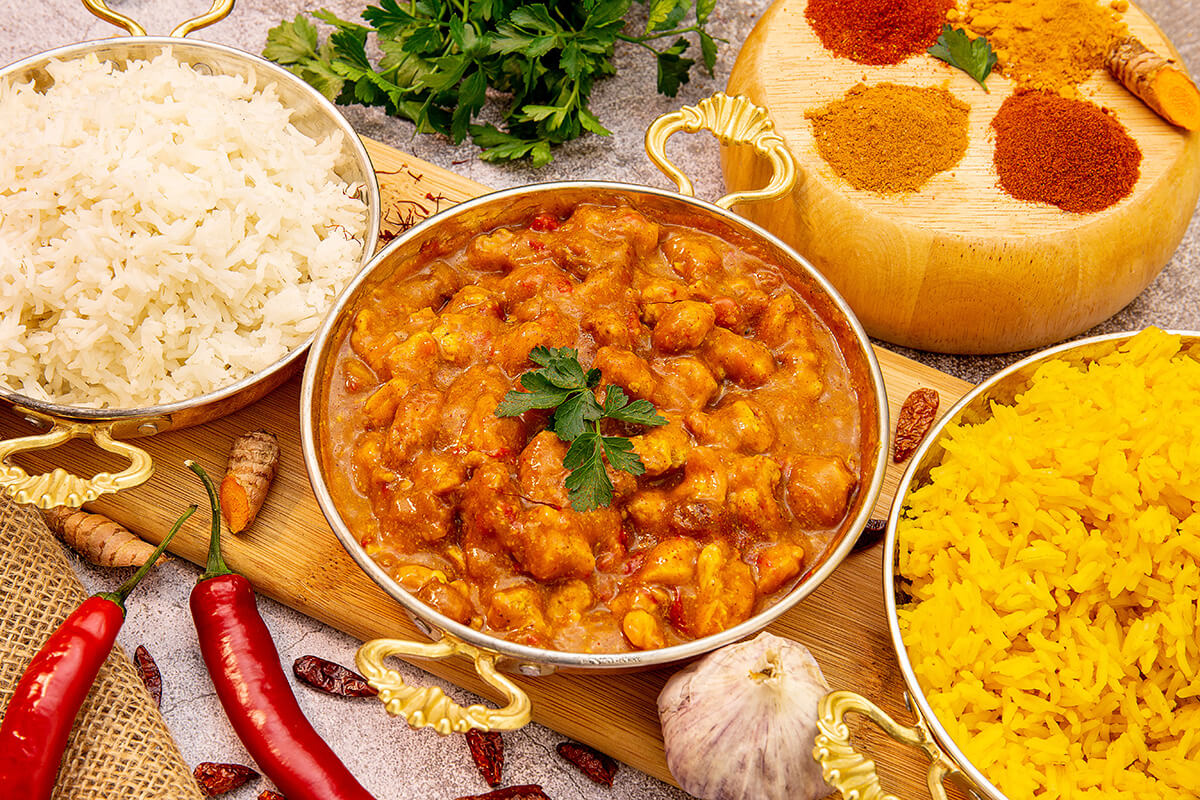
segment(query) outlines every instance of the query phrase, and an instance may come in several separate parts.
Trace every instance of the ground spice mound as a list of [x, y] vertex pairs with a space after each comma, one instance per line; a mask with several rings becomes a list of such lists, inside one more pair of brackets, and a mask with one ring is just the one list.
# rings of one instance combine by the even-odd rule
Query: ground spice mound
[[955, 6], [954, 0], [809, 0], [805, 12], [806, 19], [825, 47], [835, 54], [863, 64], [878, 65], [896, 64], [934, 44], [944, 24], [947, 12]]
[[994, 161], [1001, 188], [1016, 199], [1049, 203], [1069, 212], [1090, 213], [1107, 208], [1129, 194], [1138, 180], [1141, 152], [1136, 142], [1115, 118], [1093, 103], [1065, 98], [1045, 92], [1019, 92], [1005, 100], [992, 123], [996, 136]]
[[967, 148], [968, 106], [955, 98], [945, 88], [923, 88], [884, 83], [871, 87], [861, 84], [854, 87], [843, 98], [806, 114], [811, 121], [818, 151], [836, 173], [856, 188], [886, 194], [917, 191], [933, 176], [956, 165]]
[[986, 36], [996, 53], [999, 71], [1022, 88], [1056, 92], [1074, 96], [1075, 87], [1104, 65], [1105, 56], [1113, 43], [1127, 32], [1120, 13], [1093, 0], [969, 0], [964, 10], [950, 14], [972, 34]]

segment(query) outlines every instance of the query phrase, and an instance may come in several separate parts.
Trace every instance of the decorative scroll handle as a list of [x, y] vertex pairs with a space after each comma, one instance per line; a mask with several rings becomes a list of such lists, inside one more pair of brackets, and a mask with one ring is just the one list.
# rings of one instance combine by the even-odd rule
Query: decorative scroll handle
[[[169, 35], [173, 37], [183, 37], [195, 30], [205, 27], [223, 19], [232, 11], [235, 0], [213, 0], [209, 10], [201, 15], [185, 21], [177, 26]], [[91, 13], [99, 18], [124, 29], [132, 36], [144, 36], [148, 33], [143, 26], [129, 17], [110, 8], [105, 0], [82, 0], [83, 4]]]
[[736, 203], [775, 199], [788, 193], [794, 186], [797, 174], [795, 161], [764, 109], [741, 96], [731, 97], [719, 92], [694, 106], [685, 106], [679, 110], [659, 117], [649, 127], [645, 136], [645, 148], [652, 161], [675, 182], [681, 194], [694, 197], [694, 188], [689, 178], [665, 156], [666, 141], [676, 132], [694, 133], [706, 129], [716, 136], [722, 145], [749, 145], [772, 162], [773, 170], [772, 180], [762, 189], [730, 194], [718, 199], [715, 205], [728, 210]]
[[846, 713], [859, 713], [871, 720], [893, 739], [903, 744], [922, 750], [931, 762], [927, 775], [928, 791], [934, 800], [947, 800], [947, 794], [942, 782], [946, 776], [962, 774], [937, 745], [924, 722], [918, 714], [916, 727], [901, 726], [878, 707], [858, 694], [845, 691], [834, 691], [824, 696], [819, 703], [818, 730], [813, 755], [821, 765], [824, 779], [832, 786], [839, 790], [844, 800], [897, 800], [896, 796], [884, 792], [873, 761], [858, 753], [850, 743], [850, 731], [844, 720]]
[[[497, 671], [492, 655], [449, 635], [438, 641], [430, 643], [388, 639], [371, 640], [362, 645], [356, 653], [356, 664], [371, 686], [379, 690], [379, 697], [389, 714], [403, 717], [412, 728], [431, 727], [444, 736], [454, 731], [464, 733], [473, 728], [483, 730], [515, 730], [530, 722], [531, 703], [527, 694], [514, 683]], [[484, 681], [501, 692], [507, 704], [499, 710], [476, 704], [465, 708], [448, 698], [439, 687], [409, 687], [398, 672], [385, 666], [384, 659], [394, 655], [438, 659], [461, 655], [473, 659], [476, 671]]]
[[[0, 442], [0, 487], [19, 503], [31, 503], [42, 508], [65, 506], [77, 507], [100, 496], [144, 483], [153, 473], [152, 459], [146, 451], [127, 442], [115, 440], [108, 428], [86, 424], [57, 421], [53, 428], [45, 433]], [[90, 478], [82, 478], [58, 468], [49, 473], [31, 476], [18, 466], [7, 463], [7, 459], [17, 453], [54, 448], [74, 438], [90, 437], [101, 449], [129, 458], [130, 466], [118, 473], [99, 473]]]

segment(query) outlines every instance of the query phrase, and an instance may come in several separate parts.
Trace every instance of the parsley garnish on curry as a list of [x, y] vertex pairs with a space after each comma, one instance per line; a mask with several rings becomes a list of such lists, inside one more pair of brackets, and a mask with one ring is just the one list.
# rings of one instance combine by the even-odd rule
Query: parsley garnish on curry
[[664, 647], [720, 632], [771, 604], [793, 587], [836, 537], [860, 485], [860, 401], [835, 337], [780, 267], [757, 256], [755, 246], [675, 221], [658, 222], [631, 208], [584, 204], [564, 215], [540, 213], [523, 225], [480, 233], [454, 253], [431, 248], [359, 298], [326, 398], [325, 449], [332, 463], [350, 465], [330, 488], [349, 525], [370, 555], [405, 588], [449, 618], [514, 642], [570, 652], [616, 652]]

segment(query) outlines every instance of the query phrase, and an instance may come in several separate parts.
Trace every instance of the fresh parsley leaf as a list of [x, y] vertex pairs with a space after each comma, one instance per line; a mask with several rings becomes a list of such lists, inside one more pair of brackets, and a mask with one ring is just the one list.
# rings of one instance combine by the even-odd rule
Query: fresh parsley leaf
[[703, 63], [708, 73], [713, 76], [717, 55], [717, 47], [716, 40], [704, 31], [700, 31], [698, 35], [700, 43]]
[[298, 14], [292, 23], [284, 22], [268, 31], [266, 44], [263, 52], [263, 56], [282, 65], [304, 64], [311, 60], [318, 59], [318, 30], [302, 14]]
[[613, 487], [604, 465], [635, 475], [643, 474], [645, 469], [630, 440], [623, 436], [602, 435], [601, 424], [605, 419], [630, 424], [656, 426], [666, 424], [667, 420], [659, 415], [649, 401], [642, 399], [631, 401], [619, 385], [606, 386], [604, 404], [598, 402], [593, 391], [601, 379], [601, 371], [593, 368], [585, 372], [578, 360], [578, 351], [572, 348], [551, 348], [540, 346], [530, 350], [529, 360], [537, 367], [522, 374], [518, 380], [524, 390], [510, 390], [496, 408], [496, 415], [502, 417], [519, 415], [533, 409], [554, 409], [550, 427], [561, 440], [570, 444], [562, 464], [569, 472], [565, 482], [572, 507], [581, 512], [611, 504]]
[[555, 408], [562, 404], [570, 396], [571, 391], [554, 386], [544, 375], [537, 372], [528, 372], [521, 376], [520, 383], [526, 390], [525, 392], [514, 390], [508, 392], [497, 407], [496, 412], [497, 416], [515, 416], [536, 408], [540, 409]]
[[543, 345], [539, 345], [531, 349], [528, 355], [528, 360], [537, 365], [542, 367], [546, 366], [555, 359], [568, 356], [570, 352], [568, 348], [558, 349], [552, 349]]
[[605, 455], [610, 465], [615, 469], [627, 472], [635, 476], [644, 474], [645, 468], [643, 463], [633, 447], [633, 443], [625, 437], [603, 436], [601, 440]]
[[407, 36], [402, 39], [402, 47], [406, 51], [420, 55], [431, 55], [439, 52], [444, 46], [443, 34], [438, 27], [431, 25], [421, 25], [411, 29]]
[[613, 497], [613, 486], [607, 473], [601, 453], [601, 437], [597, 434], [590, 432], [583, 434], [576, 438], [564, 457], [563, 464], [570, 472], [564, 482], [572, 508], [580, 513], [610, 505]]
[[648, 426], [659, 426], [667, 423], [666, 419], [658, 415], [653, 405], [648, 400], [636, 400], [620, 408], [612, 410], [605, 409], [605, 418], [627, 423]]
[[391, 39], [401, 37], [407, 29], [420, 22], [421, 18], [413, 15], [396, 0], [382, 0], [378, 6], [367, 6], [362, 13], [363, 19], [372, 25], [382, 38]]
[[963, 29], [955, 28], [947, 24], [943, 28], [935, 44], [928, 48], [927, 52], [934, 57], [947, 63], [965, 72], [977, 82], [986, 91], [990, 91], [984, 82], [997, 62], [997, 57], [986, 38], [982, 35], [972, 40]]
[[689, 72], [694, 60], [682, 57], [682, 53], [686, 51], [689, 44], [685, 38], [679, 38], [671, 47], [657, 54], [657, 87], [659, 92], [669, 97], [675, 97], [680, 86], [687, 83], [690, 79]]
[[646, 29], [646, 33], [653, 33], [674, 28], [681, 22], [691, 6], [691, 0], [651, 0], [649, 7]]
[[591, 427], [597, 421], [603, 417], [603, 412], [591, 391], [581, 391], [572, 394], [560, 404], [554, 414], [553, 430], [562, 441], [572, 442]]

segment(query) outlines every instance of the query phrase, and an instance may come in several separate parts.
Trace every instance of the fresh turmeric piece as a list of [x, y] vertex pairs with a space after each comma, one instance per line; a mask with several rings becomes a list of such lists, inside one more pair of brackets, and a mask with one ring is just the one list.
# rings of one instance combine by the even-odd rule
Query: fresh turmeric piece
[[244, 530], [253, 522], [264, 502], [271, 483], [275, 476], [280, 455], [280, 450], [276, 437], [265, 430], [257, 430], [238, 437], [232, 445], [226, 473], [220, 487], [220, 499], [222, 514], [231, 532], [238, 533]]
[[1116, 41], [1107, 54], [1106, 65], [1111, 74], [1131, 92], [1168, 122], [1191, 131], [1200, 130], [1200, 92], [1183, 69], [1145, 46], [1140, 40], [1131, 36]]
[[91, 563], [106, 567], [140, 567], [153, 553], [155, 548], [119, 524], [100, 514], [92, 513], [78, 509], [59, 506], [41, 512], [51, 531], [69, 546]]

